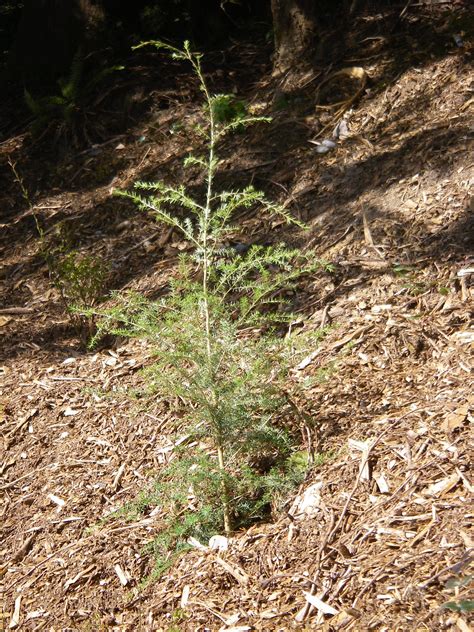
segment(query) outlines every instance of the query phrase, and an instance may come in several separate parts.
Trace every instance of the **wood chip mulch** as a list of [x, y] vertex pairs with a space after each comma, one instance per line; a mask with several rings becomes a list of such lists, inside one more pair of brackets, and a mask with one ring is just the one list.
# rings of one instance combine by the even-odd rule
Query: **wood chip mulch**
[[[256, 164], [256, 183], [283, 183], [273, 191], [311, 225], [311, 232], [290, 236], [304, 249], [335, 264], [334, 273], [317, 275], [300, 292], [301, 325], [310, 332], [325, 328], [326, 334], [292, 370], [291, 380], [313, 379], [301, 404], [314, 423], [302, 433], [324, 457], [273, 523], [256, 525], [214, 548], [196, 541], [157, 581], [147, 581], [155, 567], [148, 546], [161, 529], [160, 508], [135, 517], [112, 513], [137, 497], [170, 456], [173, 409], [167, 402], [141, 400], [142, 369], [152, 361], [152, 350], [145, 342], [133, 341], [93, 352], [82, 351], [39, 259], [33, 226], [27, 223], [31, 209], [16, 200], [14, 183], [4, 194], [5, 208], [11, 208], [1, 238], [7, 256], [0, 281], [4, 297], [0, 311], [1, 360], [0, 535], [1, 629], [64, 631], [89, 630], [143, 631], [352, 630], [471, 630], [472, 615], [458, 606], [474, 600], [474, 525], [472, 457], [474, 313], [473, 225], [471, 195], [474, 173], [468, 146], [473, 80], [461, 50], [449, 55], [407, 69], [382, 92], [365, 95], [347, 116], [351, 135], [332, 153], [317, 157], [310, 145], [284, 140], [278, 161], [261, 158], [278, 134], [256, 130], [253, 144], [234, 139], [234, 167]], [[44, 222], [68, 218], [83, 232], [86, 247], [114, 260], [117, 285], [152, 293], [165, 284], [181, 248], [172, 235], [159, 233], [151, 222], [110, 201], [110, 182], [91, 190], [79, 188], [83, 172], [70, 190], [42, 192], [39, 206]], [[165, 111], [159, 150], [154, 142], [145, 149], [131, 141], [112, 186], [129, 186], [141, 173], [176, 174], [173, 157], [188, 152], [186, 135], [167, 136], [173, 109]], [[389, 60], [380, 55], [365, 64], [369, 77], [382, 76]], [[255, 217], [246, 217], [247, 235], [258, 241], [268, 229]], [[19, 138], [2, 146], [2, 167], [23, 141]]]

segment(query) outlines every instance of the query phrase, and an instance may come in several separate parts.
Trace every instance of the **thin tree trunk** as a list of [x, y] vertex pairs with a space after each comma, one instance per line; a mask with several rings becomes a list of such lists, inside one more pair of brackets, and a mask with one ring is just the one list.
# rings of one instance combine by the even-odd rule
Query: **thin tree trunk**
[[306, 64], [309, 56], [313, 50], [317, 31], [316, 27], [315, 0], [272, 0], [272, 7], [275, 47], [274, 70], [278, 73], [285, 72], [290, 69]]

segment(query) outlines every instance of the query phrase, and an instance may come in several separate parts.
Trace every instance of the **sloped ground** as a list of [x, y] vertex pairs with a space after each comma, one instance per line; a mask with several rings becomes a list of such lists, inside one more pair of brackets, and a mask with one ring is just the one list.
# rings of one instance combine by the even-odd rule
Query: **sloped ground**
[[[222, 180], [233, 184], [253, 180], [309, 222], [310, 233], [276, 233], [252, 212], [242, 219], [250, 242], [284, 238], [335, 264], [335, 273], [312, 278], [298, 303], [305, 329], [331, 326], [319, 346], [292, 372], [291, 380], [318, 375], [318, 384], [306, 393], [314, 426], [302, 429], [305, 443], [333, 456], [314, 468], [285, 513], [272, 524], [258, 525], [232, 539], [226, 552], [199, 547], [187, 553], [155, 583], [143, 585], [154, 565], [145, 548], [161, 528], [159, 511], [135, 521], [101, 519], [135, 497], [169, 455], [172, 411], [164, 402], [130, 402], [124, 390], [142, 384], [139, 369], [151, 361], [151, 349], [143, 342], [128, 342], [94, 352], [83, 352], [67, 321], [38, 252], [31, 215], [2, 166], [5, 216], [1, 238], [5, 251], [2, 284], [4, 305], [0, 311], [3, 451], [0, 464], [2, 503], [0, 570], [5, 601], [1, 622], [7, 627], [29, 630], [410, 630], [469, 629], [469, 615], [440, 607], [472, 598], [472, 481], [469, 425], [472, 421], [473, 214], [469, 196], [474, 176], [469, 148], [473, 93], [469, 42], [458, 50], [442, 30], [443, 55], [434, 55], [427, 40], [418, 39], [416, 50], [407, 54], [407, 40], [400, 36], [398, 62], [392, 48], [360, 44], [346, 59], [363, 67], [372, 81], [347, 118], [349, 134], [333, 151], [321, 156], [307, 140], [331, 136], [335, 110], [315, 110], [314, 96], [322, 75], [306, 78], [283, 109], [276, 111], [273, 123], [227, 140]], [[153, 222], [110, 195], [111, 187], [126, 187], [139, 177], [182, 177], [180, 160], [198, 141], [188, 132], [198, 113], [192, 81], [163, 106], [166, 90], [155, 94], [150, 120], [93, 153], [80, 155], [55, 173], [27, 172], [38, 216], [49, 227], [66, 219], [80, 246], [113, 261], [113, 288], [132, 287], [153, 294], [165, 285], [181, 247], [177, 237], [157, 229]], [[258, 50], [243, 49], [235, 70], [237, 74], [252, 63], [261, 80], [247, 90], [247, 98], [265, 112], [271, 108], [268, 65]], [[23, 157], [23, 136], [2, 143], [2, 162]]]

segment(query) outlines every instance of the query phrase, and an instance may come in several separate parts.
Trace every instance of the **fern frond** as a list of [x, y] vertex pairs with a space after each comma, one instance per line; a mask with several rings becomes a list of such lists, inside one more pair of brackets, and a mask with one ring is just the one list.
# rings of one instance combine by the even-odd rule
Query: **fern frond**
[[74, 102], [77, 101], [78, 96], [80, 93], [80, 89], [83, 76], [85, 59], [83, 50], [80, 46], [75, 54], [72, 62], [69, 76], [67, 80], [60, 82], [61, 93], [64, 98]]
[[37, 116], [41, 116], [43, 112], [43, 108], [42, 108], [40, 100], [35, 99], [28, 90], [24, 87], [24, 96], [25, 102], [27, 106], [33, 115]]

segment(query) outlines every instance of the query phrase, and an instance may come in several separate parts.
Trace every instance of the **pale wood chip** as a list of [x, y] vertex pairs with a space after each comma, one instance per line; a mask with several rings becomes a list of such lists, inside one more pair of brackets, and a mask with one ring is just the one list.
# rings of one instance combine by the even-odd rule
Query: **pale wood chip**
[[190, 591], [190, 585], [186, 584], [183, 588], [181, 596], [180, 606], [181, 608], [185, 608], [188, 603], [189, 599]]
[[68, 591], [70, 587], [77, 583], [80, 579], [87, 575], [93, 570], [95, 569], [95, 564], [93, 564], [78, 573], [72, 578], [66, 581], [63, 586], [64, 592]]
[[325, 614], [337, 615], [339, 611], [333, 607], [326, 603], [316, 596], [308, 592], [304, 592], [304, 595], [307, 601], [319, 611]]
[[372, 236], [368, 222], [367, 217], [365, 213], [362, 213], [363, 222], [364, 238], [366, 245], [374, 247], [374, 242]]
[[350, 448], [352, 448], [362, 452], [361, 456], [360, 469], [360, 480], [370, 480], [371, 478], [368, 456], [372, 446], [372, 444], [370, 440], [364, 442], [351, 439], [349, 439], [348, 443]]
[[22, 595], [19, 595], [15, 600], [14, 611], [11, 620], [10, 619], [9, 629], [14, 629], [19, 625], [20, 619], [20, 611], [21, 605]]
[[64, 500], [57, 496], [51, 493], [47, 495], [47, 498], [53, 503], [59, 506], [59, 507], [63, 507], [66, 504]]
[[234, 564], [230, 564], [217, 555], [215, 561], [234, 577], [239, 583], [245, 585], [249, 583], [250, 578], [241, 568]]
[[380, 493], [385, 494], [389, 493], [389, 487], [385, 477], [383, 474], [376, 474], [374, 473], [373, 477], [379, 489]]
[[30, 551], [35, 540], [39, 532], [35, 531], [32, 535], [27, 538], [20, 548], [15, 554], [12, 558], [12, 561], [16, 563], [21, 561]]
[[458, 618], [456, 622], [457, 627], [458, 627], [461, 632], [472, 632], [472, 628], [463, 620], [464, 619]]
[[451, 490], [457, 485], [461, 478], [460, 474], [457, 471], [450, 476], [442, 479], [433, 483], [426, 488], [423, 493], [428, 496], [440, 496], [445, 494]]
[[119, 564], [114, 564], [114, 569], [117, 575], [122, 586], [126, 586], [128, 583], [128, 579], [126, 575], [122, 569]]
[[465, 531], [461, 530], [459, 530], [459, 534], [464, 542], [465, 546], [468, 548], [473, 548], [474, 550], [474, 541]]
[[117, 490], [120, 484], [121, 479], [123, 475], [126, 466], [125, 462], [120, 465], [120, 466], [115, 476], [112, 485], [113, 490]]

